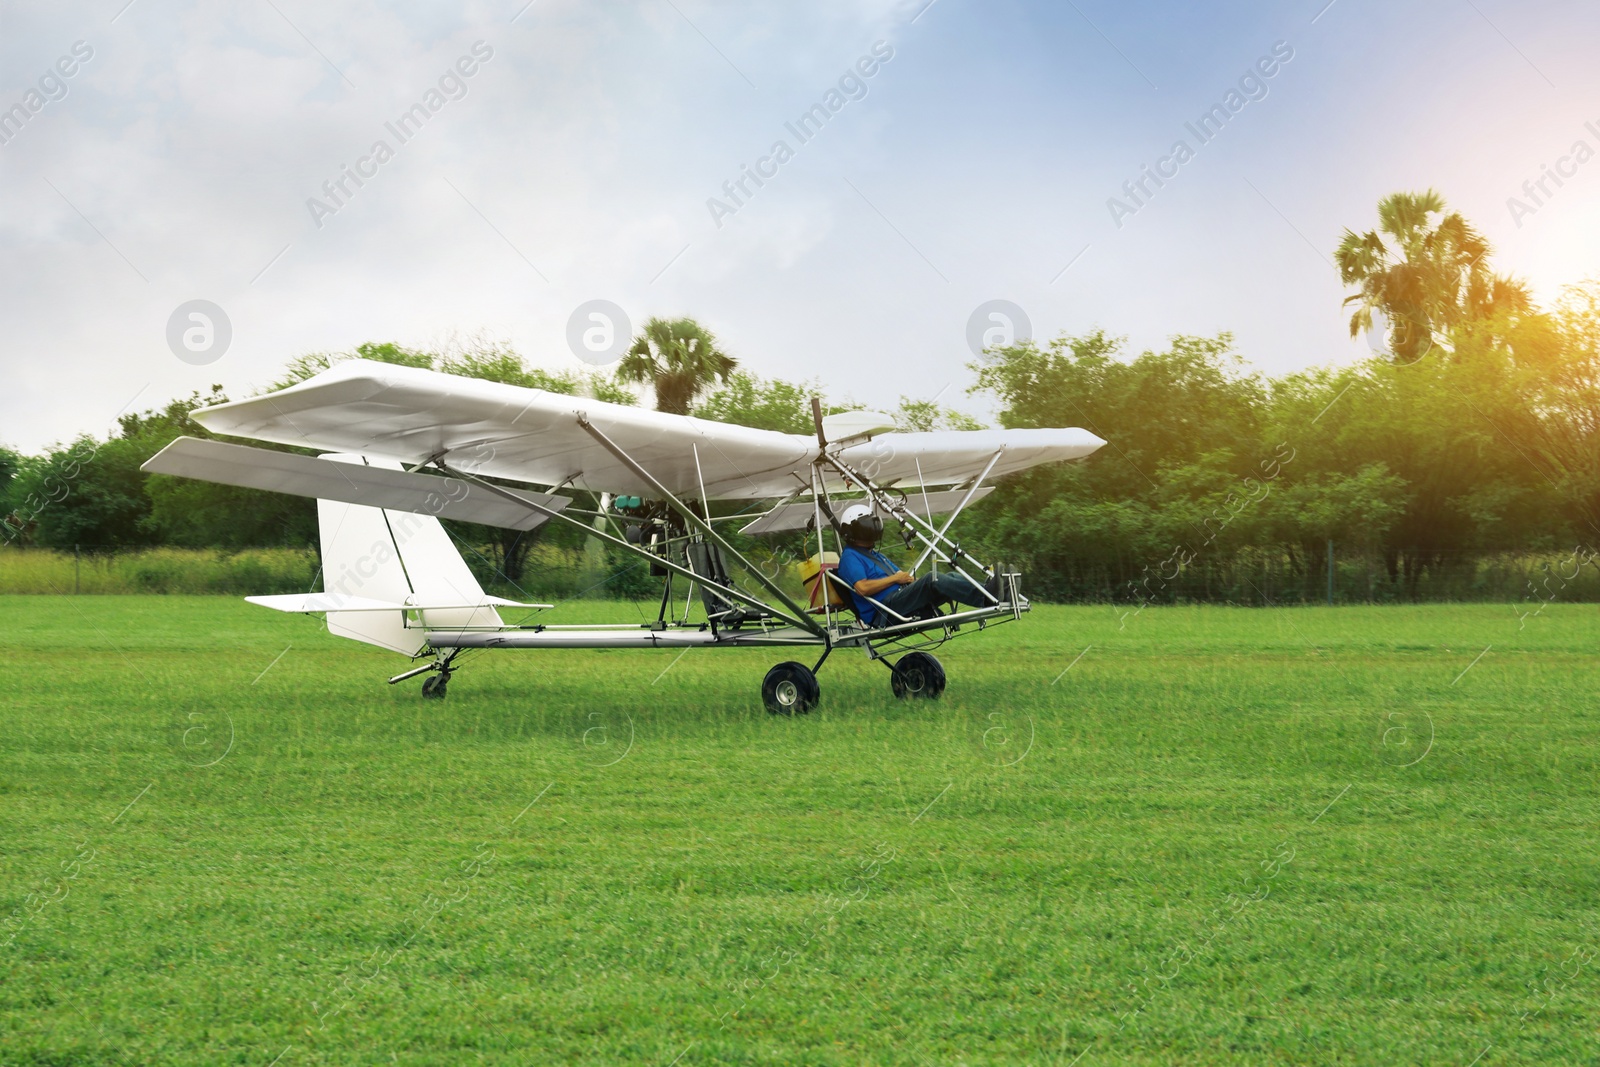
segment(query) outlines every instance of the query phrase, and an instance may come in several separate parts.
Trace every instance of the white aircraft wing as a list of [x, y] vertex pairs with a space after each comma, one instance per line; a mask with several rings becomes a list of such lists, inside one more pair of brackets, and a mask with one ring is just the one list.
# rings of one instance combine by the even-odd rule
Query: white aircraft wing
[[577, 397], [369, 361], [351, 360], [285, 390], [196, 411], [193, 418], [212, 432], [286, 444], [390, 458], [410, 465], [436, 458], [467, 473], [548, 485], [568, 482], [597, 491], [648, 494], [651, 488], [582, 429], [576, 418], [580, 413], [676, 494], [698, 498], [701, 473], [708, 497], [749, 499], [786, 494], [797, 486], [789, 471], [804, 471], [816, 447], [811, 438], [712, 422]]
[[[376, 362], [352, 359], [286, 390], [195, 411], [195, 420], [217, 434], [386, 458], [410, 465], [438, 459], [458, 471], [544, 485], [571, 483], [588, 490], [649, 496], [653, 488], [580, 426], [579, 414], [680, 498], [717, 499], [758, 499], [788, 495], [808, 482], [818, 445], [812, 437], [756, 429]], [[850, 468], [880, 484], [950, 484], [972, 479], [999, 453], [992, 478], [1039, 464], [1085, 457], [1105, 442], [1081, 428], [886, 433], [844, 449], [840, 457]], [[847, 488], [846, 480], [831, 476], [829, 488]]]
[[[347, 464], [331, 465], [320, 458], [180, 436], [140, 467], [145, 471], [397, 511], [406, 511], [514, 529], [533, 530], [547, 520], [547, 515], [461, 480], [370, 466]], [[513, 496], [534, 502], [558, 512], [573, 501], [567, 497], [505, 490]]]
[[858, 473], [881, 485], [945, 485], [968, 481], [980, 474], [994, 456], [1000, 455], [988, 476], [996, 478], [1047, 463], [1083, 458], [1099, 449], [1106, 441], [1081, 428], [1031, 428], [1021, 429], [950, 430], [885, 434], [843, 450], [840, 459]]

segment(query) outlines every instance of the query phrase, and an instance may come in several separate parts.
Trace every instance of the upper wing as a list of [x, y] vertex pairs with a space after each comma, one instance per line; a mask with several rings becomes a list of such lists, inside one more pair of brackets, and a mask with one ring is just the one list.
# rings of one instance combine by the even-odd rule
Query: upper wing
[[548, 485], [571, 481], [582, 488], [648, 495], [651, 488], [579, 427], [580, 413], [677, 495], [699, 498], [702, 476], [707, 498], [759, 498], [785, 494], [797, 487], [790, 471], [805, 471], [816, 445], [806, 437], [725, 424], [435, 372], [352, 359], [286, 390], [195, 411], [193, 418], [212, 432], [278, 443], [392, 458], [411, 465], [439, 458], [450, 467], [474, 474]]
[[[651, 487], [578, 425], [580, 414], [677, 496], [716, 499], [755, 499], [784, 496], [810, 483], [810, 467], [818, 452], [814, 439], [376, 362], [352, 359], [286, 390], [195, 411], [194, 419], [215, 433], [392, 459], [413, 465], [440, 458], [451, 469], [549, 486], [569, 482], [591, 490], [650, 495]], [[841, 451], [842, 462], [878, 484], [948, 484], [973, 479], [998, 452], [992, 478], [1047, 462], [1082, 458], [1105, 443], [1081, 428], [885, 433]], [[831, 490], [847, 487], [837, 475], [827, 478]]]

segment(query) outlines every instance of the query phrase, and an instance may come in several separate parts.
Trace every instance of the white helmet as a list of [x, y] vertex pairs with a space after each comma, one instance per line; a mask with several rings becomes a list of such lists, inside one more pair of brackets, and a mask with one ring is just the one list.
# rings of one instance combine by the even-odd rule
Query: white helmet
[[881, 538], [883, 531], [882, 519], [876, 515], [871, 506], [863, 503], [855, 503], [845, 509], [839, 519], [841, 530], [847, 541], [864, 543], [875, 546]]

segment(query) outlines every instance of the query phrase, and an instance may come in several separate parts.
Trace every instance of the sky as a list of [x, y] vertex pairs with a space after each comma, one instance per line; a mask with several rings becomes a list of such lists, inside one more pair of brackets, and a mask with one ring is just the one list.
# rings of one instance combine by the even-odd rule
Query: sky
[[[986, 418], [993, 401], [969, 394], [972, 321], [1007, 335], [983, 305], [1001, 299], [1021, 309], [1036, 340], [1100, 328], [1126, 337], [1129, 356], [1183, 334], [1233, 333], [1239, 354], [1267, 375], [1365, 358], [1366, 342], [1349, 338], [1332, 253], [1345, 229], [1370, 229], [1383, 195], [1433, 187], [1491, 239], [1497, 269], [1527, 279], [1542, 302], [1600, 270], [1600, 162], [1574, 146], [1600, 152], [1600, 5], [1569, 0], [1466, 0], [1154, 3], [878, 0], [751, 4], [680, 0], [356, 4], [310, 0], [0, 2], [0, 443], [28, 451], [113, 428], [116, 416], [220, 384], [236, 398], [266, 387], [293, 356], [386, 341], [429, 350], [483, 341], [509, 343], [532, 364], [562, 372], [605, 357], [568, 341], [574, 317], [595, 349], [654, 315], [697, 317], [749, 371], [810, 381], [876, 409], [930, 397]], [[586, 318], [591, 301], [614, 304], [626, 322]], [[1227, 122], [1194, 132], [1215, 104]], [[1550, 166], [1568, 175], [1532, 188]]]

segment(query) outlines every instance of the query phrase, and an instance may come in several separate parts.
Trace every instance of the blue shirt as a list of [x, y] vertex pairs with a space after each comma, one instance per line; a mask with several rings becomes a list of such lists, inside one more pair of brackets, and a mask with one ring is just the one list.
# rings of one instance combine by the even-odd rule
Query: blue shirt
[[[841, 553], [836, 573], [852, 590], [852, 596], [857, 613], [862, 623], [868, 626], [874, 625], [879, 610], [863, 596], [854, 592], [855, 583], [865, 579], [879, 579], [888, 577], [900, 569], [879, 552], [847, 545]], [[896, 590], [891, 587], [881, 591], [873, 597], [881, 601]]]

